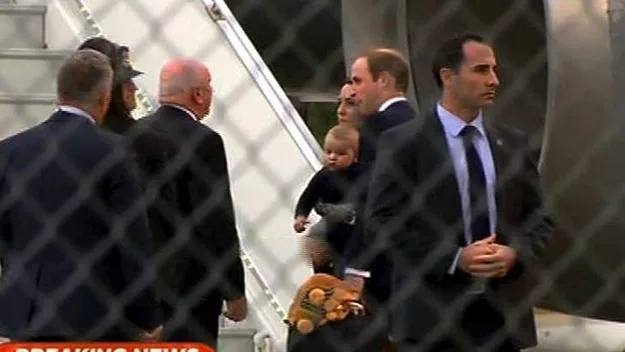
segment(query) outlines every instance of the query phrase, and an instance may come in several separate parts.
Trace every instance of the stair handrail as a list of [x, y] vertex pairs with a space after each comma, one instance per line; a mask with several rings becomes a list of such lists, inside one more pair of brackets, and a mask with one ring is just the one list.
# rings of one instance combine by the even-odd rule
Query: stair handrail
[[315, 138], [266, 64], [227, 5], [224, 0], [201, 0], [208, 15], [219, 27], [241, 61], [249, 72], [251, 77], [260, 88], [271, 107], [290, 136], [313, 170], [320, 170], [323, 153], [319, 144]]

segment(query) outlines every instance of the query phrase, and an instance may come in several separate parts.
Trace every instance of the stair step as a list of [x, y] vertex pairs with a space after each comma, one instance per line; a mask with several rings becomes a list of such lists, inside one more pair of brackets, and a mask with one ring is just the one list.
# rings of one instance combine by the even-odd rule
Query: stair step
[[7, 48], [45, 48], [45, 18], [47, 9], [46, 6], [34, 6], [2, 5], [0, 1], [0, 49]]
[[55, 109], [55, 95], [46, 95], [12, 94], [0, 93], [0, 140], [22, 131], [39, 123], [48, 118]]
[[65, 51], [55, 51], [44, 49], [0, 49], [0, 92], [14, 94], [55, 94], [56, 88], [56, 76], [64, 58], [71, 52]]
[[257, 331], [255, 329], [222, 327], [219, 331], [218, 346], [217, 350], [220, 352], [255, 352], [254, 338]]

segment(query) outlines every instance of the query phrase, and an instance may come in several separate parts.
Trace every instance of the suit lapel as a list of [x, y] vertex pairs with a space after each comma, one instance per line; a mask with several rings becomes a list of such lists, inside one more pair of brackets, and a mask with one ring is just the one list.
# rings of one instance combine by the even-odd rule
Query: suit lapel
[[436, 207], [437, 215], [448, 225], [450, 229], [454, 229], [454, 235], [460, 235], [463, 240], [462, 232], [463, 234], [462, 208], [459, 187], [448, 144], [445, 135], [444, 129], [435, 110], [428, 115], [423, 123], [424, 137], [427, 138], [431, 148], [423, 158], [430, 161], [430, 165], [426, 166], [426, 170], [431, 170], [423, 181], [427, 184], [431, 184], [434, 180], [441, 180], [433, 186], [436, 196], [436, 202], [440, 205]]
[[485, 128], [488, 141], [491, 151], [495, 168], [496, 181], [495, 188], [495, 198], [497, 210], [497, 227], [496, 232], [499, 233], [502, 223], [505, 205], [504, 200], [504, 187], [506, 183], [506, 178], [510, 176], [504, 174], [508, 168], [509, 158], [504, 149], [504, 141], [495, 126], [491, 124], [485, 124]]

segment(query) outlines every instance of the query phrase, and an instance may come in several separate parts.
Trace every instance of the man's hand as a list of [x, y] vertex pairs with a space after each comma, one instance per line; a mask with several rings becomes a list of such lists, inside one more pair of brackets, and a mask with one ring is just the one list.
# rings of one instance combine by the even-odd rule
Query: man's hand
[[226, 302], [227, 310], [224, 314], [225, 317], [235, 322], [241, 321], [245, 319], [247, 315], [247, 303], [245, 295], [240, 297]]
[[306, 230], [306, 227], [309, 223], [307, 217], [300, 215], [295, 218], [293, 227], [296, 232], [300, 233]]
[[164, 327], [165, 326], [161, 325], [150, 331], [146, 331], [140, 334], [139, 339], [140, 341], [145, 342], [157, 342], [162, 340], [163, 336]]
[[483, 254], [474, 257], [473, 263], [469, 266], [469, 270], [473, 275], [477, 276], [490, 278], [503, 277], [508, 274], [515, 264], [518, 257], [517, 253], [513, 248], [503, 245], [494, 243], [489, 246], [493, 251], [493, 253]]
[[357, 292], [361, 295], [364, 288], [365, 280], [364, 278], [359, 276], [353, 275], [346, 275], [344, 281], [348, 284], [349, 288]]
[[496, 250], [492, 247], [495, 242], [495, 235], [492, 235], [482, 240], [476, 241], [467, 246], [462, 249], [458, 263], [458, 267], [465, 272], [475, 276], [482, 277], [491, 277], [486, 275], [481, 272], [472, 270], [472, 266], [476, 264], [476, 258], [494, 254]]

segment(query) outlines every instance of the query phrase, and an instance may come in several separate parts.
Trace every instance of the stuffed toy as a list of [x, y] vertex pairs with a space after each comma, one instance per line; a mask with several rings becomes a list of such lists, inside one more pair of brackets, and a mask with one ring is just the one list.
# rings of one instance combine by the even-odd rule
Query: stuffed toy
[[366, 314], [359, 292], [353, 290], [343, 281], [333, 276], [321, 273], [313, 275], [305, 282], [299, 288], [289, 310], [288, 319], [284, 322], [296, 329], [300, 334], [305, 335], [310, 333], [317, 328], [331, 322], [336, 322], [344, 320], [348, 316], [353, 315], [357, 316]]

